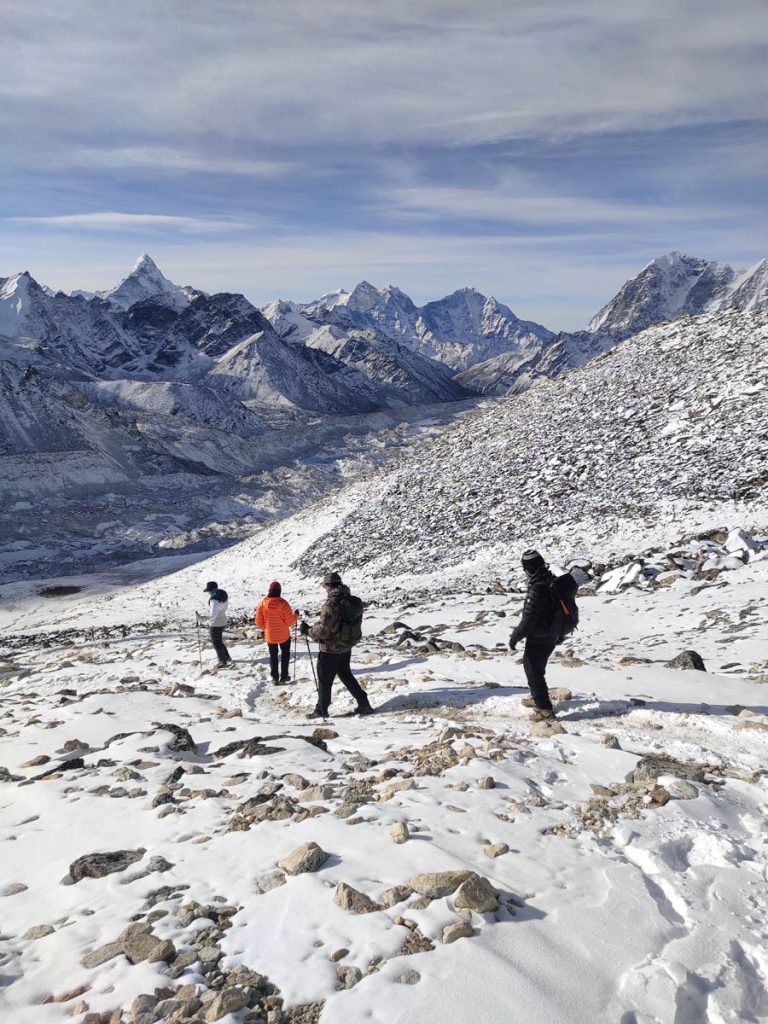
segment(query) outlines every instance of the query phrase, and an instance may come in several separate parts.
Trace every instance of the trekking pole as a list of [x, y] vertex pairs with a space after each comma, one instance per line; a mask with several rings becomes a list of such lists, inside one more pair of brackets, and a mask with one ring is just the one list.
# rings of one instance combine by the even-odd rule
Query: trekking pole
[[296, 665], [297, 657], [298, 635], [298, 624], [296, 621], [293, 626], [293, 681], [296, 682]]
[[200, 623], [197, 619], [197, 637], [199, 656], [199, 661], [201, 672], [203, 667], [202, 660], [202, 651], [200, 635]]
[[321, 695], [313, 660], [310, 647], [309, 638], [305, 637], [311, 669], [314, 680], [319, 702], [321, 702]]

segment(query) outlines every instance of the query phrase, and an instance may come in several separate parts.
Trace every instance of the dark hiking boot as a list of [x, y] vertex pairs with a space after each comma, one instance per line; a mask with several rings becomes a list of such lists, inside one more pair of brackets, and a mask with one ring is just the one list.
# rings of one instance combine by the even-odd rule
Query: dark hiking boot
[[327, 714], [323, 714], [322, 712], [315, 709], [307, 715], [307, 719], [323, 719], [327, 718]]
[[535, 708], [530, 717], [531, 721], [537, 722], [542, 721], [553, 721], [556, 717], [554, 710], [551, 709]]
[[286, 684], [291, 682], [291, 677], [289, 676], [282, 676], [279, 680], [280, 685], [281, 684]]
[[354, 715], [361, 716], [366, 716], [374, 713], [374, 709], [369, 705], [364, 705], [366, 706], [358, 707], [353, 713]]
[[271, 680], [273, 685], [279, 685], [280, 681], [278, 677], [272, 675]]

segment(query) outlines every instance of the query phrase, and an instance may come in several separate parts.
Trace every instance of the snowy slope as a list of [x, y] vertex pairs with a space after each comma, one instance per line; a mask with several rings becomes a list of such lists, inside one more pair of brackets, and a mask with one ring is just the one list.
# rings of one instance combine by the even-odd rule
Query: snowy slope
[[[19, 581], [1, 587], [0, 881], [3, 921], [0, 1015], [16, 1024], [144, 1020], [319, 1024], [428, 1022], [690, 1024], [768, 1020], [768, 846], [766, 842], [768, 730], [768, 478], [768, 313], [726, 311], [652, 327], [582, 367], [515, 397], [458, 410], [456, 424], [412, 420], [425, 443], [347, 487], [312, 495], [321, 458], [297, 486], [299, 511], [193, 566], [169, 561], [70, 578]], [[285, 390], [286, 356], [331, 359], [325, 351], [288, 345], [269, 329], [226, 351], [236, 362], [220, 391], [172, 382], [86, 381], [74, 402], [67, 380], [36, 394], [40, 372], [15, 361], [3, 394], [24, 431], [23, 409], [56, 394], [71, 414], [60, 430], [130, 408], [142, 438], [215, 465], [228, 433], [203, 426], [198, 414], [229, 415], [232, 430], [258, 429], [256, 417]], [[310, 619], [322, 600], [321, 574], [337, 568], [366, 603], [364, 638], [352, 662], [378, 714], [364, 719], [343, 717], [353, 702], [337, 683], [329, 723], [306, 720], [316, 692], [304, 644], [292, 666], [293, 686], [273, 687], [252, 611], [271, 578]], [[559, 715], [555, 727], [529, 723], [520, 654], [510, 655], [506, 642], [523, 604], [519, 552], [533, 543], [556, 565], [581, 571], [581, 628], [551, 659], [548, 676]], [[230, 593], [232, 669], [214, 673], [193, 622], [207, 579], [217, 579]], [[367, 450], [383, 442], [386, 414], [359, 417]], [[226, 390], [229, 381], [251, 382], [259, 398], [244, 406]], [[305, 842], [321, 848], [310, 871], [287, 860]], [[691, 649], [702, 657], [707, 671], [684, 670], [669, 663]], [[123, 860], [108, 874], [94, 855], [120, 852]], [[332, 436], [349, 417], [312, 426]], [[265, 476], [281, 491], [289, 479], [277, 469]], [[172, 474], [159, 473], [154, 486], [177, 486]], [[129, 444], [110, 456], [135, 457]], [[118, 515], [106, 532], [127, 528]]]
[[[768, 560], [757, 542], [750, 563], [709, 575], [683, 571], [662, 586], [635, 585], [582, 598], [582, 629], [552, 660], [548, 679], [557, 690], [558, 729], [533, 729], [519, 700], [525, 693], [520, 656], [510, 656], [505, 643], [523, 600], [512, 588], [488, 594], [487, 579], [464, 576], [445, 597], [405, 592], [369, 606], [354, 664], [378, 714], [363, 720], [333, 717], [320, 734], [305, 717], [314, 702], [313, 676], [302, 651], [295, 686], [271, 686], [264, 652], [249, 625], [227, 631], [236, 666], [227, 672], [200, 671], [192, 614], [205, 578], [226, 582], [234, 613], [251, 612], [267, 581], [277, 575], [293, 603], [316, 609], [320, 582], [287, 568], [347, 510], [339, 509], [315, 508], [197, 566], [138, 587], [93, 586], [91, 597], [33, 597], [20, 586], [3, 590], [3, 733], [0, 737], [3, 943], [2, 1011], [15, 1024], [37, 1024], [129, 1010], [164, 998], [161, 1020], [227, 1019], [220, 994], [264, 1019], [279, 1006], [286, 1024], [481, 1020], [486, 1024], [617, 1021], [761, 1021], [768, 1015], [766, 788], [768, 717], [766, 654]], [[468, 870], [486, 880], [486, 903], [462, 907], [455, 880], [436, 894], [417, 875]], [[72, 881], [75, 861], [118, 850], [134, 859], [120, 870]], [[284, 860], [303, 843], [316, 843], [328, 857], [313, 870], [290, 874]], [[708, 672], [682, 671], [666, 663], [686, 648], [701, 653]], [[354, 591], [369, 599], [380, 583], [362, 567], [349, 570]], [[596, 561], [607, 553], [585, 527], [582, 539]], [[341, 715], [353, 705], [338, 685], [331, 713]]]
[[450, 402], [470, 397], [472, 390], [451, 378], [444, 365], [413, 352], [408, 348], [372, 329], [343, 330], [332, 325], [317, 328], [307, 337], [305, 343], [308, 347], [324, 351], [363, 374], [371, 380], [387, 386], [400, 401], [414, 403]]

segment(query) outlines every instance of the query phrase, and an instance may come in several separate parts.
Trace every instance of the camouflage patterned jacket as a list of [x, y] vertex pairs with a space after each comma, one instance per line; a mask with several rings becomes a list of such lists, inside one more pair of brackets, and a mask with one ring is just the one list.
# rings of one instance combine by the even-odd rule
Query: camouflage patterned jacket
[[311, 626], [309, 634], [313, 639], [319, 641], [320, 651], [330, 653], [342, 653], [351, 649], [349, 645], [336, 638], [342, 624], [340, 608], [340, 600], [351, 593], [346, 585], [342, 584], [338, 587], [332, 589], [320, 609], [317, 623]]

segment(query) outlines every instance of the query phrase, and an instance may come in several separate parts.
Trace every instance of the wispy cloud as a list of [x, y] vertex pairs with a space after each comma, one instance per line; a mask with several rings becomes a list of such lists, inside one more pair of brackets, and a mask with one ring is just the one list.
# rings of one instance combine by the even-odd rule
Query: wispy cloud
[[245, 229], [246, 225], [232, 220], [220, 220], [158, 214], [138, 213], [126, 213], [110, 211], [66, 215], [10, 217], [7, 221], [43, 226], [104, 231], [127, 229], [143, 230], [145, 229], [168, 228], [186, 232], [206, 233], [239, 230]]
[[[699, 208], [684, 208], [669, 210], [649, 204], [602, 200], [576, 195], [565, 196], [549, 195], [510, 194], [503, 190], [480, 190], [468, 188], [413, 188], [394, 191], [382, 197], [395, 209], [417, 217], [436, 218], [448, 217], [487, 221], [496, 224], [503, 222], [550, 228], [585, 228], [591, 232], [596, 227], [645, 224], [652, 220], [668, 223], [672, 220], [689, 222], [699, 220], [705, 212]], [[718, 215], [725, 219], [731, 214], [729, 210], [720, 210]]]
[[195, 153], [169, 147], [168, 146], [125, 146], [110, 148], [86, 147], [63, 155], [63, 161], [77, 167], [113, 168], [127, 170], [146, 170], [155, 173], [183, 174], [194, 173], [223, 176], [280, 177], [290, 170], [292, 166], [289, 161], [249, 159], [239, 155], [221, 156]]

